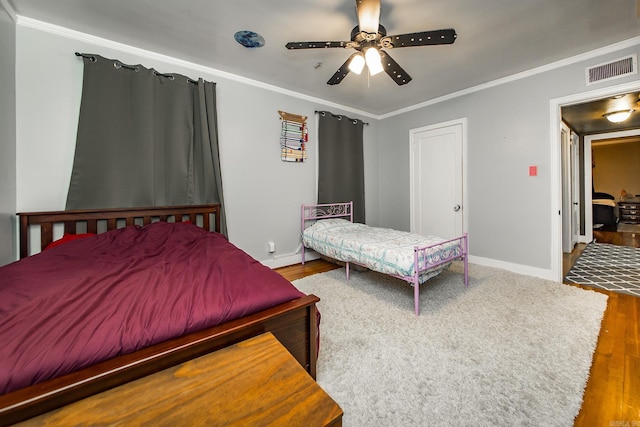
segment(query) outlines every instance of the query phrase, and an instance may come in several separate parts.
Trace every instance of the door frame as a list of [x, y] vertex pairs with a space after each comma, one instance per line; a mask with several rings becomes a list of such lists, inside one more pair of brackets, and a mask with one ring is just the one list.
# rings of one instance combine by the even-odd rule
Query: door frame
[[[591, 150], [593, 141], [605, 139], [622, 138], [640, 135], [640, 129], [631, 129], [629, 130], [590, 135], [584, 137], [584, 179], [585, 183], [584, 190], [584, 194], [585, 206], [591, 206], [592, 202], [592, 197], [591, 186], [587, 187], [587, 183], [591, 183], [593, 178], [592, 171], [592, 152]], [[593, 214], [592, 209], [585, 209], [585, 232], [586, 242], [591, 242], [593, 239]]]
[[581, 203], [580, 172], [582, 169], [580, 162], [580, 145], [579, 136], [574, 131], [570, 131], [570, 135], [572, 155], [571, 154], [572, 176], [572, 197], [573, 197], [571, 209], [572, 220], [571, 218], [572, 235], [571, 238], [573, 246], [581, 242], [581, 223], [580, 212], [584, 209]]
[[409, 130], [409, 150], [410, 154], [409, 158], [410, 180], [410, 225], [411, 231], [415, 230], [415, 221], [414, 214], [416, 201], [414, 197], [414, 177], [416, 172], [414, 169], [414, 151], [412, 148], [415, 134], [426, 131], [455, 126], [461, 126], [462, 147], [461, 170], [462, 175], [461, 179], [462, 191], [462, 229], [463, 233], [468, 232], [468, 221], [467, 184], [467, 143], [468, 139], [467, 128], [467, 117], [462, 118], [438, 123]]
[[572, 169], [571, 130], [563, 121], [561, 124], [561, 143], [562, 185], [562, 241], [563, 253], [571, 252], [573, 248], [573, 226], [572, 228], [573, 214], [572, 204], [573, 198], [573, 185], [575, 177], [573, 167]]
[[[631, 91], [640, 90], [640, 80], [623, 84], [553, 99], [550, 100], [550, 189], [550, 237], [551, 279], [562, 283], [563, 276], [562, 261], [562, 189], [561, 154], [560, 130], [561, 126], [561, 107], [591, 101]], [[585, 207], [587, 202], [585, 199]]]

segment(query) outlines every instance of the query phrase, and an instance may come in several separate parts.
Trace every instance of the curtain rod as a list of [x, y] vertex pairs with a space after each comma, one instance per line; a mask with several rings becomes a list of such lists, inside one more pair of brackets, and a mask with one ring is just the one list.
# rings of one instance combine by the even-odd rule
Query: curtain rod
[[[315, 113], [325, 114], [329, 114], [333, 117], [335, 117], [339, 119], [340, 120], [344, 117], [356, 124], [358, 119], [353, 119], [349, 117], [341, 115], [337, 115], [329, 112], [327, 111], [321, 111], [315, 110]], [[369, 125], [370, 124], [361, 120], [364, 126], [365, 125]]]
[[[139, 70], [138, 66], [129, 65], [117, 60], [113, 60], [114, 62], [114, 67], [118, 68], [122, 67], [136, 71]], [[93, 55], [86, 54], [77, 52], [75, 52], [75, 55], [82, 58], [87, 59], [91, 62], [97, 62], [97, 58]], [[172, 74], [164, 74], [160, 73], [153, 69], [155, 75], [167, 78], [171, 80], [175, 80], [175, 76]], [[198, 83], [198, 80], [193, 80], [187, 77], [187, 81], [190, 83]]]

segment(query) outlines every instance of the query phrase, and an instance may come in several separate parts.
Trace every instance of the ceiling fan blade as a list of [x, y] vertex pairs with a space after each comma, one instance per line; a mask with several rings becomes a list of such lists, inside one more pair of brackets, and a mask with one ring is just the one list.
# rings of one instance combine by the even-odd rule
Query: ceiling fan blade
[[359, 30], [368, 33], [376, 34], [378, 32], [380, 13], [380, 0], [356, 0], [356, 9], [358, 18]]
[[399, 85], [403, 85], [409, 83], [412, 79], [400, 65], [387, 53], [381, 50], [380, 49], [381, 60], [384, 71]]
[[350, 71], [349, 66], [350, 62], [354, 56], [358, 55], [358, 51], [349, 57], [345, 62], [327, 82], [327, 84], [332, 85], [339, 84]]
[[404, 47], [419, 46], [432, 45], [451, 44], [455, 42], [457, 35], [454, 29], [441, 29], [441, 30], [418, 32], [392, 36], [388, 36], [383, 39], [389, 40], [391, 46], [383, 46], [386, 47], [391, 47], [395, 48]]
[[328, 48], [345, 48], [349, 42], [343, 41], [309, 41], [307, 42], [290, 42], [286, 44], [286, 49], [305, 49]]

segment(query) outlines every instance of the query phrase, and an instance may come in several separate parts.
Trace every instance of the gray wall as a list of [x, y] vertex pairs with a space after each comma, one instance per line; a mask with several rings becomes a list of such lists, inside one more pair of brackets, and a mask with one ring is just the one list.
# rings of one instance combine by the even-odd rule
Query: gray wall
[[[17, 117], [17, 210], [63, 209], [71, 170], [81, 88], [82, 62], [72, 54], [76, 51], [93, 52], [129, 63], [141, 63], [162, 72], [176, 72], [217, 82], [221, 155], [231, 241], [270, 267], [298, 262], [299, 234], [299, 205], [315, 201], [316, 149], [314, 110], [325, 109], [370, 122], [365, 128], [365, 178], [368, 224], [409, 230], [409, 130], [416, 128], [466, 117], [468, 126], [466, 210], [472, 260], [544, 276], [552, 267], [552, 213], [560, 208], [551, 196], [554, 184], [551, 175], [550, 108], [553, 99], [638, 80], [636, 75], [586, 88], [583, 69], [639, 50], [638, 46], [626, 47], [576, 63], [567, 62], [555, 67], [547, 67], [431, 105], [383, 117], [377, 117], [246, 80], [199, 66], [138, 49], [76, 34], [18, 25], [17, 31], [16, 93]], [[309, 116], [309, 162], [302, 164], [287, 164], [280, 161], [278, 139], [280, 127], [277, 110]], [[267, 241], [275, 241], [277, 250], [274, 256], [267, 253]], [[538, 177], [528, 177], [529, 165], [538, 166]], [[48, 79], [41, 78], [45, 66]]]
[[3, 3], [0, 3], [0, 58], [3, 58], [0, 62], [0, 242], [0, 266], [14, 260], [15, 246], [14, 232], [16, 205], [16, 121], [15, 98], [16, 26], [12, 17], [5, 8]]
[[[534, 73], [529, 76], [491, 87], [381, 120], [379, 140], [380, 149], [379, 158], [386, 160], [379, 164], [379, 218], [383, 225], [405, 230], [410, 228], [409, 196], [409, 130], [415, 128], [465, 117], [468, 121], [467, 174], [467, 208], [470, 252], [475, 259], [493, 260], [506, 265], [531, 267], [539, 271], [551, 269], [551, 217], [559, 208], [551, 199], [551, 158], [550, 127], [551, 101], [571, 95], [637, 80], [637, 75], [614, 80], [586, 88], [584, 73], [585, 67], [616, 59], [640, 49], [636, 46], [576, 63]], [[538, 177], [528, 177], [529, 165], [538, 166]]]
[[[377, 165], [377, 120], [346, 108], [300, 97], [280, 89], [263, 85], [193, 64], [104, 40], [97, 40], [71, 32], [49, 32], [47, 27], [38, 28], [17, 25], [17, 209], [21, 211], [52, 210], [64, 209], [73, 159], [82, 82], [83, 63], [73, 52], [95, 53], [131, 64], [142, 64], [162, 72], [176, 72], [195, 78], [201, 77], [217, 83], [220, 153], [230, 241], [257, 259], [272, 267], [299, 262], [300, 227], [299, 215], [301, 203], [314, 203], [316, 199], [316, 123], [315, 110], [326, 110], [371, 122], [365, 129], [365, 160], [368, 165]], [[304, 163], [281, 162], [279, 141], [281, 125], [278, 110], [308, 116], [309, 133], [308, 160]], [[368, 219], [376, 222], [377, 190], [377, 176], [375, 168], [368, 167], [365, 172]], [[268, 241], [276, 242], [276, 254], [268, 254]], [[46, 78], [42, 78], [42, 70], [46, 70]]]

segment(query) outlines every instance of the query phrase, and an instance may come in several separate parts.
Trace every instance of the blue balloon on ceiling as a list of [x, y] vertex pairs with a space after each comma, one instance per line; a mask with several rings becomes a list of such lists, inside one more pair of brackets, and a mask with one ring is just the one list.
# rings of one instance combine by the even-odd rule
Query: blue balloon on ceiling
[[248, 48], [258, 48], [264, 46], [266, 40], [262, 36], [252, 31], [244, 30], [235, 33], [234, 36], [235, 40], [242, 45]]

